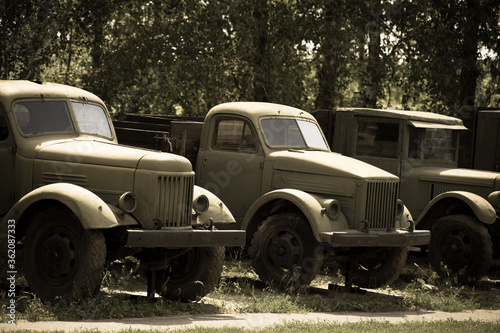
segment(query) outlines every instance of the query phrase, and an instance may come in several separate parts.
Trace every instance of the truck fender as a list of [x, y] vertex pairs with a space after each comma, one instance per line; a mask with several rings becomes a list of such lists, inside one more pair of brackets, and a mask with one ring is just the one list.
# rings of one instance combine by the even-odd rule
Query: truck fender
[[134, 218], [109, 205], [92, 192], [82, 187], [73, 184], [65, 183], [55, 183], [40, 187], [30, 192], [21, 198], [9, 211], [2, 221], [0, 230], [5, 230], [5, 224], [10, 220], [14, 220], [18, 223], [24, 212], [33, 205], [39, 202], [48, 200], [58, 202], [66, 206], [75, 214], [82, 224], [85, 229], [104, 229], [124, 225], [138, 224]]
[[[251, 239], [258, 226], [262, 220], [262, 213], [266, 214], [271, 212], [275, 203], [285, 201], [290, 203], [300, 210], [308, 221], [314, 234], [316, 239], [321, 243], [320, 233], [326, 231], [330, 231], [334, 229], [333, 222], [326, 215], [322, 213], [324, 207], [320, 203], [317, 198], [310, 194], [296, 189], [279, 189], [267, 193], [254, 202], [247, 212], [241, 226], [242, 229], [247, 231], [247, 239]], [[340, 230], [349, 228], [348, 224], [343, 214], [336, 223], [335, 229]], [[341, 225], [338, 225], [339, 220]]]
[[445, 192], [437, 196], [427, 204], [424, 210], [420, 215], [416, 223], [418, 229], [426, 229], [430, 230], [434, 221], [443, 216], [444, 216], [443, 211], [458, 203], [468, 206], [476, 217], [483, 223], [488, 224], [492, 224], [496, 222], [497, 218], [495, 210], [487, 200], [476, 194], [464, 191], [448, 191], [450, 192]]
[[204, 213], [196, 216], [198, 223], [209, 224], [211, 219], [216, 223], [236, 223], [236, 221], [232, 214], [225, 204], [213, 193], [199, 186], [195, 185], [193, 197], [194, 197], [194, 202], [203, 195], [209, 200], [209, 205], [207, 211]]

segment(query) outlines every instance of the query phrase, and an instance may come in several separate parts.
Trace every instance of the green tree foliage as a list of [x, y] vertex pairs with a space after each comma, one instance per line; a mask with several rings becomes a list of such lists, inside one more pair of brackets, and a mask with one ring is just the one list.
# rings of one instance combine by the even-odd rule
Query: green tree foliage
[[286, 0], [92, 0], [4, 0], [0, 5], [0, 78], [56, 81], [80, 86], [97, 94], [105, 100], [116, 117], [128, 112], [204, 115], [213, 105], [234, 100], [249, 100], [277, 102], [310, 110], [345, 105], [376, 107], [402, 103], [404, 107], [451, 113], [463, 104], [480, 103], [485, 106], [499, 102], [500, 70], [498, 55], [500, 51], [500, 2], [496, 0]]
[[55, 50], [54, 45], [54, 41], [57, 37], [58, 32], [65, 28], [62, 25], [62, 20], [58, 20], [58, 15], [67, 16], [67, 11], [61, 2], [55, 1], [4, 0], [0, 8], [0, 69], [2, 74], [2, 78], [20, 78], [34, 80], [39, 79], [44, 66], [49, 62], [52, 54]]
[[[314, 61], [317, 71], [318, 90], [315, 100], [315, 107], [319, 109], [329, 108], [339, 105], [343, 95], [347, 88], [353, 74], [351, 64], [355, 63], [356, 53], [360, 51], [356, 49], [356, 21], [355, 17], [359, 17], [354, 7], [361, 2], [357, 1], [350, 2], [325, 0], [312, 3], [308, 13], [310, 18], [312, 29], [311, 34], [312, 42], [315, 46], [315, 56]], [[344, 15], [337, 15], [340, 11]]]
[[396, 24], [398, 28], [403, 47], [402, 52], [405, 67], [401, 75], [401, 84], [405, 90], [405, 105], [414, 102], [422, 104], [424, 108], [443, 112], [452, 112], [461, 106], [474, 104], [478, 81], [480, 77], [480, 52], [483, 48], [491, 50], [498, 42], [500, 2], [491, 0], [424, 0], [416, 2], [408, 0], [401, 2], [400, 13]]

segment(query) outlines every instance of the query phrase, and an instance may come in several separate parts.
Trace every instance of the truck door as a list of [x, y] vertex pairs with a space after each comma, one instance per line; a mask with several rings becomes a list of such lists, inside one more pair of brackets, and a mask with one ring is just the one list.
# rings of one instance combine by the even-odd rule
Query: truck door
[[351, 143], [355, 146], [350, 150], [354, 152], [354, 157], [376, 166], [397, 176], [401, 176], [402, 146], [402, 137], [401, 128], [399, 120], [387, 119], [376, 119], [361, 117], [355, 117], [356, 131], [355, 140]]
[[14, 182], [15, 170], [15, 146], [13, 136], [10, 130], [4, 110], [0, 106], [0, 216], [4, 215], [9, 210], [13, 203]]
[[261, 194], [262, 170], [264, 159], [264, 154], [257, 138], [255, 129], [251, 123], [243, 118], [227, 116], [223, 116], [213, 119], [211, 135], [202, 159], [198, 159], [198, 164], [202, 162], [202, 166], [198, 165], [197, 170], [199, 177], [199, 185], [216, 194], [230, 209], [237, 222], [241, 223], [248, 209]]

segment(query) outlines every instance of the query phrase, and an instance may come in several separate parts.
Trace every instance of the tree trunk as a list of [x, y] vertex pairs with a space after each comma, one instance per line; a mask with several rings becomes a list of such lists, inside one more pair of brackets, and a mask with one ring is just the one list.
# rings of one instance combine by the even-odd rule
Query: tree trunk
[[369, 5], [371, 10], [372, 18], [366, 27], [368, 38], [368, 55], [366, 72], [364, 80], [364, 106], [373, 108], [377, 107], [378, 98], [381, 94], [382, 84], [382, 77], [381, 42], [380, 34], [381, 30], [379, 21], [382, 15], [382, 8], [380, 0], [370, 0]]
[[465, 25], [463, 31], [462, 56], [462, 67], [460, 71], [459, 96], [459, 107], [466, 105], [474, 105], [476, 88], [477, 84], [477, 79], [479, 75], [478, 64], [479, 29], [480, 19], [478, 16], [481, 12], [479, 2], [475, 0], [467, 0], [467, 11], [468, 15], [465, 20]]
[[336, 62], [334, 45], [338, 42], [335, 37], [338, 27], [336, 27], [334, 5], [331, 0], [325, 3], [324, 14], [324, 37], [320, 46], [319, 55], [321, 62], [319, 66], [317, 75], [318, 79], [318, 94], [315, 101], [315, 105], [316, 109], [327, 109], [335, 106], [335, 99], [338, 77], [338, 66], [340, 65], [337, 60]]
[[270, 85], [269, 73], [268, 34], [268, 23], [269, 17], [267, 7], [267, 0], [258, 0], [255, 4], [253, 15], [255, 22], [255, 28], [253, 40], [255, 52], [253, 67], [254, 65], [254, 79], [253, 83], [254, 89], [254, 101], [268, 102], [270, 101], [269, 94], [271, 88]]

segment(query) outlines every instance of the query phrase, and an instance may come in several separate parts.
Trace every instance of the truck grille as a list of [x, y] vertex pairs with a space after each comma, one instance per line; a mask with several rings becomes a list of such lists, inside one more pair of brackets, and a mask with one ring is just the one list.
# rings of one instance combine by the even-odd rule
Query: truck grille
[[398, 196], [399, 196], [399, 181], [390, 182], [384, 181], [386, 182], [368, 182], [367, 187], [366, 207], [365, 218], [369, 223], [371, 230], [393, 230], [395, 226], [395, 222]]
[[155, 214], [156, 217], [160, 217], [166, 227], [182, 227], [191, 225], [191, 213], [193, 197], [194, 175], [188, 176], [159, 176], [157, 179], [156, 207]]

